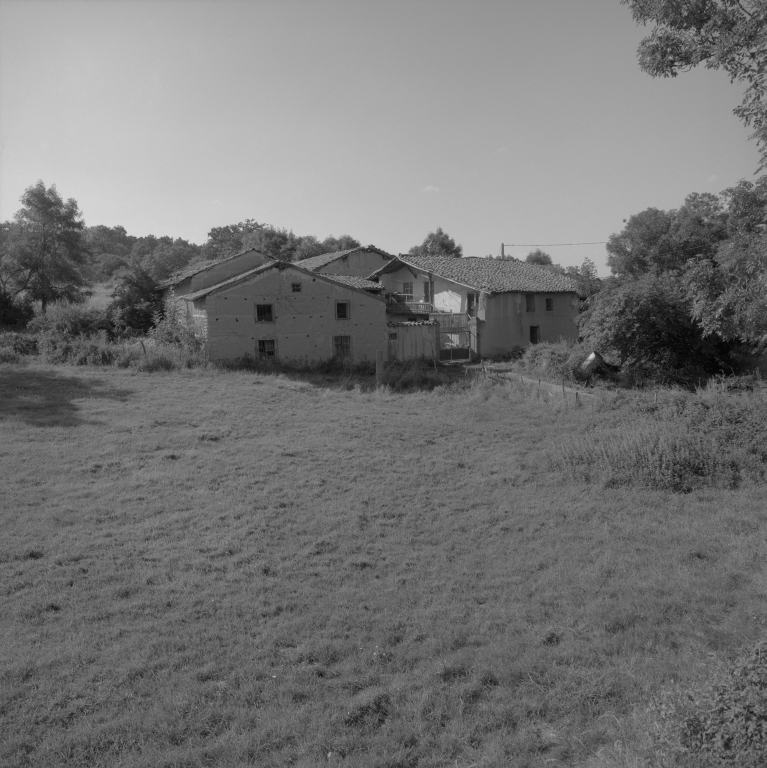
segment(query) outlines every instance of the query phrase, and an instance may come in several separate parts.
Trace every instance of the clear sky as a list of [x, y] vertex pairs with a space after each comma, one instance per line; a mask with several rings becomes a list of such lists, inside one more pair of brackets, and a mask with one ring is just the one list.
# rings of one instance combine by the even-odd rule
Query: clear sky
[[[506, 251], [523, 259], [532, 244], [601, 242], [622, 228], [622, 220], [648, 207], [677, 208], [689, 192], [717, 192], [754, 173], [759, 157], [748, 131], [732, 113], [743, 92], [721, 72], [697, 70], [669, 80], [655, 80], [639, 71], [635, 49], [644, 33], [619, 0], [216, 0], [0, 0], [0, 221], [12, 218], [24, 189], [40, 179], [78, 202], [87, 224], [123, 225], [131, 235], [168, 235], [203, 243], [210, 228], [250, 219], [318, 236], [349, 234], [393, 253], [406, 251], [439, 225], [464, 246], [465, 255], [498, 254], [501, 242], [522, 245]], [[606, 275], [604, 246], [544, 247], [559, 264], [579, 264], [588, 255]]]

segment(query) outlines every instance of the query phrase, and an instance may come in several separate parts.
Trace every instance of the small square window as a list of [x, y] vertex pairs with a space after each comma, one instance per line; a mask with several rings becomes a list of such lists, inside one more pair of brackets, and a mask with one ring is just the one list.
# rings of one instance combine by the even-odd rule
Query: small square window
[[275, 358], [275, 340], [258, 340], [258, 357], [262, 360], [269, 360]]
[[274, 322], [273, 305], [269, 304], [258, 304], [256, 307], [256, 322]]
[[546, 304], [546, 311], [553, 311], [553, 298], [546, 298], [545, 302]]
[[336, 302], [336, 319], [350, 319], [350, 309], [349, 302]]
[[302, 284], [300, 283], [293, 283], [292, 282], [291, 287], [292, 292], [301, 292], [302, 288]]
[[535, 312], [535, 294], [525, 294], [526, 304], [526, 312]]
[[337, 358], [343, 359], [351, 357], [351, 336], [334, 336], [333, 339], [334, 357]]

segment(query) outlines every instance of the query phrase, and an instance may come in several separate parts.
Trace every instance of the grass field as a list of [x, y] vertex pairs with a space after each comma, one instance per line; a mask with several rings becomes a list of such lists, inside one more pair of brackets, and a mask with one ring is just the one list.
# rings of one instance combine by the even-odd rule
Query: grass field
[[606, 481], [567, 468], [573, 444], [622, 421], [620, 401], [586, 403], [580, 408], [542, 401], [515, 385], [490, 383], [412, 394], [338, 389], [279, 376], [205, 370], [150, 374], [107, 368], [70, 368], [34, 364], [0, 367], [0, 463], [2, 467], [0, 579], [0, 764], [11, 766], [353, 766], [357, 767], [639, 765], [652, 754], [650, 703], [663, 687], [694, 684], [765, 634], [766, 555], [764, 487], [748, 481], [675, 493]]

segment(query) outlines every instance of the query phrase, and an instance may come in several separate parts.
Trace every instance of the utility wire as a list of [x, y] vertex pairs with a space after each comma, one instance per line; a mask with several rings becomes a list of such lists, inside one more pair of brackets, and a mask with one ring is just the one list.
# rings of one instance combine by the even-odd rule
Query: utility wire
[[573, 246], [597, 244], [605, 244], [609, 241], [592, 241], [594, 242], [571, 243], [545, 244], [511, 244], [503, 243], [504, 247], [545, 247], [568, 246]]

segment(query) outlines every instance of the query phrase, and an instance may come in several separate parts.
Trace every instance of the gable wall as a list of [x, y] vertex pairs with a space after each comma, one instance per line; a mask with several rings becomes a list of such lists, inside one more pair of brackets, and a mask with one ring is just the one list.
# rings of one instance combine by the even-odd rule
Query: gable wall
[[[213, 361], [258, 356], [258, 340], [274, 339], [277, 357], [284, 362], [317, 362], [333, 357], [333, 336], [351, 336], [351, 349], [353, 361], [374, 360], [379, 349], [386, 356], [386, 326], [385, 303], [378, 298], [289, 269], [281, 270], [275, 269], [224, 290], [208, 295], [204, 301], [207, 320], [208, 358]], [[257, 304], [273, 304], [274, 322], [256, 322], [256, 308]], [[336, 301], [348, 301], [350, 305], [350, 319], [336, 319]], [[292, 291], [292, 283], [301, 283], [302, 289], [298, 294]]]
[[[433, 276], [431, 280], [434, 294], [432, 301], [437, 311], [457, 313], [466, 312], [467, 296], [469, 292], [480, 293], [437, 276]], [[416, 269], [404, 266], [393, 272], [380, 275], [379, 281], [384, 287], [385, 292], [398, 293], [403, 293], [403, 282], [413, 282], [413, 300], [419, 302], [424, 300], [424, 283], [430, 279], [429, 275]]]
[[[576, 293], [535, 293], [535, 312], [526, 312], [526, 301], [524, 293], [501, 293], [487, 297], [485, 307], [485, 321], [482, 327], [481, 344], [481, 352], [483, 356], [492, 356], [508, 353], [516, 347], [527, 347], [530, 343], [530, 326], [538, 326], [540, 330], [540, 342], [557, 342], [560, 338], [577, 339], [578, 335], [576, 320], [578, 314]], [[553, 311], [545, 311], [545, 301], [547, 297], [553, 299]]]
[[390, 261], [377, 253], [371, 252], [358, 251], [336, 260], [316, 270], [318, 273], [349, 275], [367, 277]]

